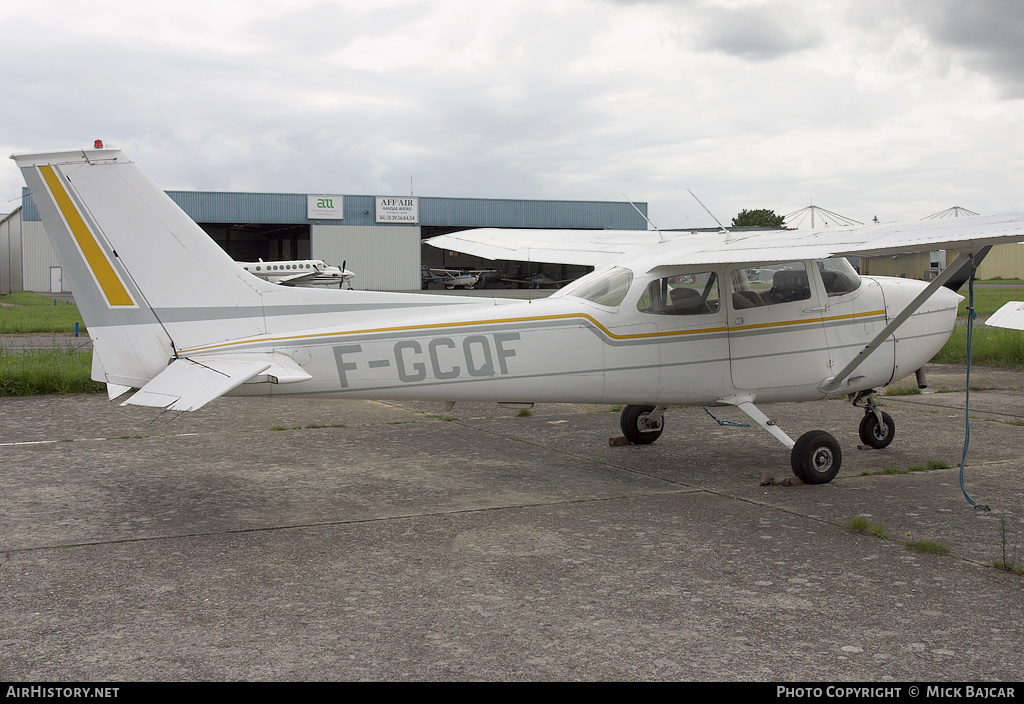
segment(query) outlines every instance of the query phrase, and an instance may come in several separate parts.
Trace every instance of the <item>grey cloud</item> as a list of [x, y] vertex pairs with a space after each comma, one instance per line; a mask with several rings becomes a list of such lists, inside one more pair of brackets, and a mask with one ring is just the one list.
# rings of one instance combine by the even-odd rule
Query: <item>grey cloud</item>
[[974, 0], [970, 2], [955, 0], [906, 0], [901, 6], [909, 21], [919, 23], [936, 44], [959, 53], [966, 67], [988, 76], [1001, 85], [1009, 97], [1024, 97], [1024, 4], [1016, 0]]
[[698, 33], [697, 44], [700, 48], [718, 51], [752, 61], [773, 59], [813, 47], [820, 42], [815, 29], [807, 24], [806, 17], [786, 6], [756, 6], [736, 8], [706, 8], [697, 22]]

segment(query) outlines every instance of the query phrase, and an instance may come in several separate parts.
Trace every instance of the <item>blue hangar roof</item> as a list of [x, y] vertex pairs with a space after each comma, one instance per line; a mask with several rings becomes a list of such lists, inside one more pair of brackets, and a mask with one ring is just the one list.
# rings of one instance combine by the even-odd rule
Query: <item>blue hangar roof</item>
[[[646, 220], [627, 202], [426, 197], [418, 196], [420, 226], [463, 227], [526, 227], [530, 228], [647, 229]], [[265, 223], [375, 226], [375, 196], [361, 195], [343, 195], [343, 220], [312, 220], [307, 217], [307, 194], [295, 194], [180, 191], [167, 191], [168, 195], [194, 220], [201, 223]], [[30, 221], [40, 219], [27, 189], [23, 187], [23, 219]], [[647, 202], [636, 203], [637, 208], [646, 215]]]

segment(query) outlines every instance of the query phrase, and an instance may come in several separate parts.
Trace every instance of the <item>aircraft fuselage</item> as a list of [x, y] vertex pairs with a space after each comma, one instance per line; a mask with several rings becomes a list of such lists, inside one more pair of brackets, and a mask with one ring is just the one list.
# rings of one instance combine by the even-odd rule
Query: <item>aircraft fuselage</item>
[[[263, 352], [289, 357], [313, 378], [294, 384], [247, 383], [235, 391], [236, 395], [314, 393], [351, 397], [461, 401], [620, 403], [670, 405], [707, 404], [741, 393], [750, 393], [760, 401], [809, 400], [827, 396], [818, 387], [852, 358], [925, 286], [924, 282], [865, 276], [849, 291], [829, 296], [815, 262], [802, 262], [798, 298], [767, 303], [769, 289], [762, 288], [758, 304], [740, 308], [745, 298], [738, 266], [687, 273], [687, 268], [633, 276], [617, 304], [611, 305], [575, 295], [579, 288], [542, 300], [445, 306], [388, 318], [387, 326], [359, 324], [265, 335], [178, 352], [186, 356]], [[954, 324], [959, 295], [941, 288], [900, 330], [899, 340], [890, 337], [837, 393], [880, 387], [911, 373], [925, 364], [946, 341]], [[666, 300], [662, 310], [649, 298], [661, 281], [669, 294], [682, 287], [701, 293], [711, 278], [715, 291], [699, 310], [677, 311]]]

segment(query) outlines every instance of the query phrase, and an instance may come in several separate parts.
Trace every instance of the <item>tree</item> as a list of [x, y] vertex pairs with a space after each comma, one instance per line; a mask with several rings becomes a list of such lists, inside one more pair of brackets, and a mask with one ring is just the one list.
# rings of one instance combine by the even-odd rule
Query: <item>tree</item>
[[786, 227], [785, 222], [785, 217], [780, 215], [776, 215], [773, 210], [765, 209], [751, 210], [743, 209], [737, 216], [732, 219], [732, 225], [737, 227], [746, 226], [759, 226], [774, 229], [781, 229]]

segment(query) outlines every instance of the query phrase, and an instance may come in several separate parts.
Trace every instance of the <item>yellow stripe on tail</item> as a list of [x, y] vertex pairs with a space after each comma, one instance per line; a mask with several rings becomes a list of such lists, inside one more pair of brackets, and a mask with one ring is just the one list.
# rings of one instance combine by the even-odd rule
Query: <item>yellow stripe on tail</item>
[[110, 306], [134, 306], [135, 303], [114, 270], [110, 262], [65, 190], [52, 166], [44, 165], [38, 167], [69, 227], [87, 263]]

